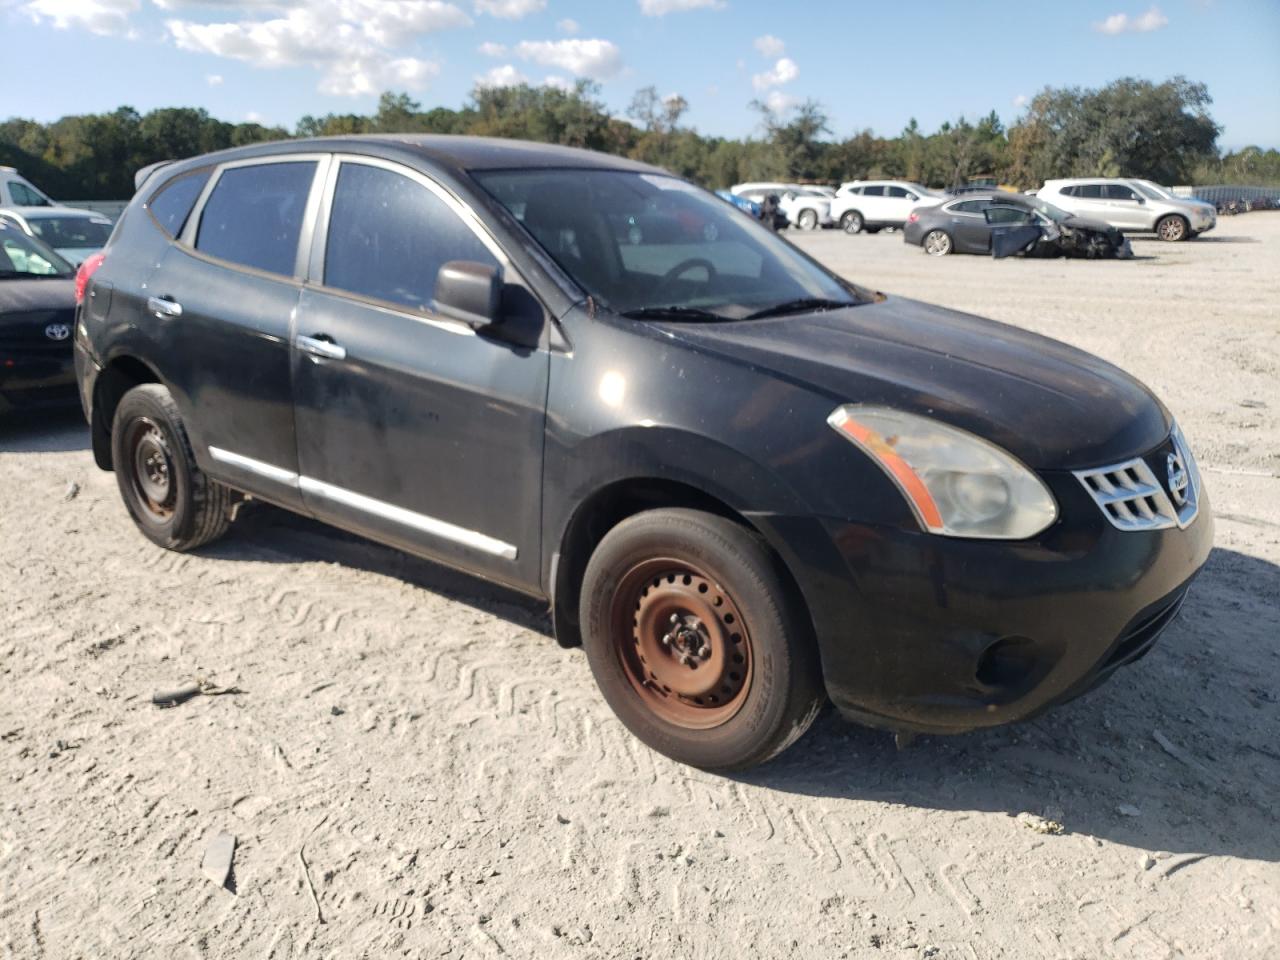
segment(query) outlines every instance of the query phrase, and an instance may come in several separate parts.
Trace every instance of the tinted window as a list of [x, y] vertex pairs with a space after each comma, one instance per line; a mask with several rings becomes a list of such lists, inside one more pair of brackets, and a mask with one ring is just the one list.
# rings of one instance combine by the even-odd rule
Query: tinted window
[[1103, 186], [1098, 184], [1087, 184], [1085, 185], [1080, 185], [1076, 188], [1077, 192], [1075, 195], [1084, 198], [1097, 199], [1101, 199], [1103, 195]]
[[980, 215], [989, 202], [985, 200], [969, 200], [953, 204], [948, 208], [954, 212], [976, 214]]
[[862, 195], [863, 191], [863, 187], [855, 187], [845, 191], [849, 195]]
[[867, 186], [862, 188], [862, 194], [866, 196], [883, 196], [885, 188], [882, 186]]
[[202, 211], [195, 247], [199, 250], [215, 257], [276, 274], [293, 275], [302, 220], [316, 164], [311, 161], [252, 165], [224, 170]]
[[1059, 193], [1064, 196], [1078, 196], [1078, 186], [1067, 186], [1060, 188]]
[[32, 232], [53, 248], [74, 248], [101, 247], [105, 245], [110, 236], [112, 229], [111, 222], [103, 218], [77, 217], [31, 217], [29, 222]]
[[207, 169], [173, 179], [152, 196], [146, 206], [162, 228], [171, 236], [177, 236], [181, 231], [199, 195], [210, 176], [211, 170]]
[[40, 194], [22, 183], [11, 182], [9, 188], [13, 203], [19, 206], [49, 206], [49, 201]]
[[1001, 205], [993, 205], [986, 213], [986, 218], [989, 223], [1014, 224], [1028, 222], [1032, 219], [1030, 211], [1017, 207]]
[[1133, 190], [1126, 186], [1113, 184], [1104, 185], [1104, 197], [1108, 199], [1119, 200], [1136, 200], [1137, 196]]
[[891, 197], [900, 198], [904, 198], [911, 195], [903, 187], [891, 186], [887, 188], [887, 195]]
[[432, 191], [403, 175], [365, 164], [344, 163], [340, 169], [329, 225], [324, 268], [324, 285], [425, 311], [430, 309], [439, 267], [452, 260], [476, 261], [496, 267], [499, 263], [471, 229]]

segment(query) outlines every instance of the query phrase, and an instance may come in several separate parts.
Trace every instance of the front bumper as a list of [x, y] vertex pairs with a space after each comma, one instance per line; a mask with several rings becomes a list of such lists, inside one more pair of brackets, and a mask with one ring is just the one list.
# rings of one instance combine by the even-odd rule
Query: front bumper
[[899, 731], [953, 734], [1020, 720], [1085, 692], [1117, 668], [1142, 656], [1175, 616], [1190, 583], [1212, 550], [1213, 522], [1207, 496], [1202, 489], [1199, 514], [1187, 528], [1137, 532], [1114, 529], [1073, 476], [1045, 475], [1065, 518], [1035, 541], [1006, 542], [953, 539], [910, 530], [827, 519], [770, 517], [764, 524], [766, 535], [778, 546], [804, 593], [816, 628], [828, 694], [843, 714], [860, 722]]
[[45, 349], [0, 348], [0, 413], [16, 410], [37, 409], [75, 404], [78, 395], [76, 378], [70, 344], [64, 352]]

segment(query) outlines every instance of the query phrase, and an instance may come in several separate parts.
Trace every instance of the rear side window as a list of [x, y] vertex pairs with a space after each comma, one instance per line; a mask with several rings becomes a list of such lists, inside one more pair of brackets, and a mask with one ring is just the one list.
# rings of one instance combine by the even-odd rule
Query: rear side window
[[203, 208], [195, 243], [196, 249], [211, 256], [267, 272], [288, 276], [294, 273], [302, 222], [316, 166], [315, 161], [257, 164], [224, 170]]
[[883, 196], [885, 188], [882, 186], [864, 186], [861, 193], [866, 196]]
[[951, 205], [949, 209], [954, 212], [970, 214], [981, 214], [984, 209], [989, 203], [989, 201], [983, 200], [970, 200], [957, 203]]
[[1099, 184], [1087, 184], [1077, 186], [1077, 191], [1076, 196], [1092, 199], [1101, 199], [1103, 196], [1103, 186]]
[[195, 203], [209, 178], [211, 169], [204, 169], [172, 179], [151, 197], [146, 206], [160, 227], [171, 237], [176, 237], [181, 231]]
[[500, 266], [488, 248], [443, 200], [420, 183], [390, 170], [359, 163], [343, 163], [339, 171], [328, 229], [324, 269], [324, 286], [411, 308], [416, 311], [430, 312], [439, 268], [448, 261], [462, 260]]

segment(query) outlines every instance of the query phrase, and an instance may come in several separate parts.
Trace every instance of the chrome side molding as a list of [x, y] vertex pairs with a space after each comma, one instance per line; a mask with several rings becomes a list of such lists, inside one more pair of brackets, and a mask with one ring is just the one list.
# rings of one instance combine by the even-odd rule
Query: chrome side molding
[[466, 529], [428, 515], [422, 514], [254, 459], [221, 448], [210, 446], [207, 451], [214, 460], [278, 484], [293, 487], [305, 494], [324, 499], [423, 533], [511, 561], [517, 560], [518, 550], [516, 546], [476, 531]]

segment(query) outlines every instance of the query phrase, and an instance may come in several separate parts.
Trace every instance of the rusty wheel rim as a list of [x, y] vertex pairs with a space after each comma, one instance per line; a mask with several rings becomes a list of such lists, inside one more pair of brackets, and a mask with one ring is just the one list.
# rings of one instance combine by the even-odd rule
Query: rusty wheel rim
[[661, 719], [686, 729], [706, 729], [721, 725], [734, 716], [744, 704], [752, 681], [752, 646], [748, 625], [730, 594], [704, 571], [684, 560], [663, 557], [638, 563], [621, 578], [612, 602], [612, 641], [627, 679], [646, 707]]

